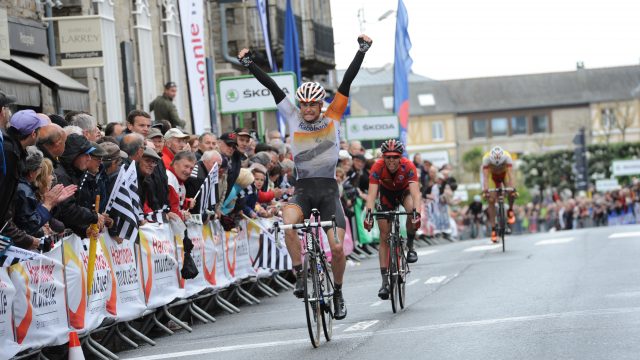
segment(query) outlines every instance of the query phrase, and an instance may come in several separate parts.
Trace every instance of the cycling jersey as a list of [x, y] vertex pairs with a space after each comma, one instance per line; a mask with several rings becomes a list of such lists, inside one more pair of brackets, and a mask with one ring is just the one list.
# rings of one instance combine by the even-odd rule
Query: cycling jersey
[[303, 120], [300, 109], [293, 104], [289, 99], [285, 98], [277, 104], [278, 109], [287, 120], [289, 129], [292, 139], [292, 151], [298, 179], [311, 178], [328, 178], [335, 179], [335, 170], [339, 159], [338, 155], [340, 140], [340, 120], [346, 108], [348, 101], [347, 97], [338, 92], [328, 108], [316, 121], [310, 123]]
[[417, 171], [415, 165], [409, 160], [404, 157], [400, 159], [400, 163], [398, 169], [395, 173], [391, 173], [384, 162], [384, 159], [379, 159], [375, 162], [370, 171], [369, 184], [378, 184], [383, 188], [393, 191], [406, 190], [411, 182], [418, 182]]
[[504, 151], [504, 156], [506, 156], [506, 161], [501, 164], [497, 166], [492, 164], [490, 161], [490, 152], [485, 153], [482, 159], [482, 170], [488, 169], [490, 173], [490, 179], [484, 179], [484, 175], [481, 170], [481, 178], [489, 182], [489, 188], [495, 188], [499, 186], [505, 182], [508, 171], [513, 165], [513, 161], [511, 156], [509, 152]]

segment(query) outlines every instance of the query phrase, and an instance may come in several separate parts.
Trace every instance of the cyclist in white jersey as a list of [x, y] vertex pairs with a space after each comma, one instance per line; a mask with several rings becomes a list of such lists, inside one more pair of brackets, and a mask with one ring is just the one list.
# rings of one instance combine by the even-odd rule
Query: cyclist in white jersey
[[[260, 83], [270, 90], [280, 112], [286, 118], [292, 140], [292, 149], [297, 175], [296, 187], [293, 197], [283, 211], [283, 219], [285, 224], [299, 223], [310, 217], [311, 209], [315, 208], [319, 210], [323, 221], [330, 220], [335, 214], [339, 241], [335, 241], [333, 231], [327, 231], [332, 254], [332, 269], [335, 279], [336, 291], [334, 295], [335, 318], [339, 320], [346, 317], [347, 311], [342, 293], [343, 278], [346, 260], [342, 246], [346, 227], [344, 212], [340, 203], [337, 183], [335, 179], [335, 170], [337, 165], [340, 140], [340, 120], [347, 106], [350, 86], [360, 68], [366, 52], [373, 42], [367, 35], [359, 35], [358, 40], [359, 48], [343, 79], [333, 100], [325, 112], [320, 112], [326, 95], [324, 88], [317, 82], [305, 82], [296, 90], [296, 98], [300, 105], [300, 109], [289, 100], [273, 79], [255, 64], [248, 49], [241, 50], [238, 55], [238, 59], [257, 79]], [[300, 241], [295, 230], [288, 230], [285, 234], [286, 245], [293, 262], [296, 278], [295, 296], [304, 297], [304, 280], [302, 276], [301, 251]]]

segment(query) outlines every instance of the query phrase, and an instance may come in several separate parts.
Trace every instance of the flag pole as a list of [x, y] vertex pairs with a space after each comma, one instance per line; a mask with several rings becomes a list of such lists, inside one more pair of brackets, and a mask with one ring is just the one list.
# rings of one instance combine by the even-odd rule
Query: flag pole
[[[91, 225], [92, 230], [90, 238], [89, 258], [88, 263], [87, 286], [87, 296], [90, 296], [92, 288], [95, 262], [97, 247], [97, 236], [93, 234], [97, 234], [99, 230], [96, 222], [96, 224]], [[99, 211], [100, 195], [96, 195], [95, 204], [95, 210], [99, 217], [100, 216]]]

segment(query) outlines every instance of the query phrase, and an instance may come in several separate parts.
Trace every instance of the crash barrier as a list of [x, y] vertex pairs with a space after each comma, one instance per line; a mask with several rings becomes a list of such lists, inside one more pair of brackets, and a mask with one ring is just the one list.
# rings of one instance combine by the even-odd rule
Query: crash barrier
[[[206, 310], [199, 307], [194, 301], [208, 297], [219, 308], [231, 313], [241, 311], [218, 294], [222, 291], [246, 303], [255, 304], [261, 302], [239, 285], [253, 283], [255, 290], [266, 296], [274, 296], [279, 293], [267, 284], [290, 290], [291, 284], [279, 276], [279, 272], [292, 269], [292, 262], [284, 246], [284, 233], [276, 244], [271, 228], [276, 219], [242, 220], [237, 228], [226, 232], [218, 221], [203, 224], [200, 217], [196, 215], [187, 220], [186, 225], [148, 223], [139, 227], [139, 241], [133, 242], [125, 240], [119, 243], [106, 232], [99, 236], [92, 282], [87, 281], [90, 240], [71, 235], [64, 237], [54, 245], [51, 251], [32, 260], [25, 261], [0, 269], [0, 359], [37, 354], [41, 348], [68, 343], [70, 331], [78, 332], [85, 349], [102, 359], [119, 358], [91, 337], [90, 333], [105, 330], [133, 347], [139, 346], [121, 330], [151, 345], [156, 343], [145, 335], [153, 328], [169, 333], [174, 333], [156, 315], [172, 320], [179, 326], [191, 332], [190, 327], [169, 311], [172, 306], [182, 305], [195, 318], [203, 322], [216, 321]], [[187, 279], [181, 277], [187, 236], [193, 245], [190, 256], [197, 269], [197, 276]], [[345, 240], [345, 252], [350, 253], [353, 246], [349, 238], [349, 245]], [[323, 234], [324, 249], [330, 254], [326, 234]], [[131, 326], [133, 320], [142, 322], [142, 326]]]

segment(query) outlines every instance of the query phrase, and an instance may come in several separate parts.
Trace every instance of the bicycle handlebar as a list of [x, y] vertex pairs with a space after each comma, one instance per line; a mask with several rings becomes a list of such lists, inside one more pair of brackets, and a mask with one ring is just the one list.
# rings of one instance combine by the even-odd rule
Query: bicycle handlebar
[[281, 225], [278, 222], [274, 223], [274, 227], [275, 227], [282, 230], [291, 230], [291, 229], [295, 230], [308, 228], [327, 227], [333, 226], [334, 222], [332, 221], [322, 221], [320, 222], [314, 222], [293, 224]]
[[517, 190], [514, 188], [507, 187], [503, 188], [499, 188], [491, 189], [487, 190], [487, 192], [492, 193], [509, 192], [514, 192]]
[[390, 211], [385, 211], [381, 212], [372, 212], [371, 214], [374, 216], [388, 216], [405, 215], [409, 215], [413, 216], [415, 214], [412, 212], [408, 212]]

